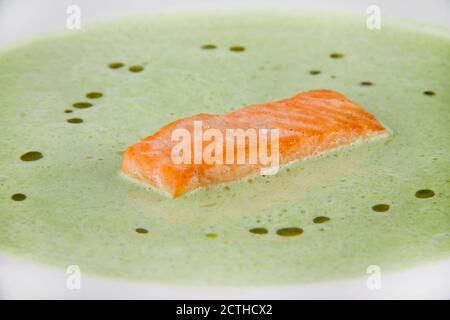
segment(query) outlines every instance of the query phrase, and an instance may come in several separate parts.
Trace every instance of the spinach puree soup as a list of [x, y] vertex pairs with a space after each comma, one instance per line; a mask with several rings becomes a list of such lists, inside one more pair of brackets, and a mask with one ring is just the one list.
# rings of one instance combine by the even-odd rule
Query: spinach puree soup
[[[450, 257], [450, 143], [450, 42], [447, 31], [434, 32], [400, 24], [383, 24], [382, 30], [367, 30], [364, 21], [351, 17], [292, 12], [243, 12], [230, 14], [199, 14], [154, 17], [110, 23], [86, 28], [66, 36], [55, 36], [0, 53], [0, 251], [24, 257], [63, 268], [76, 263], [84, 272], [118, 278], [158, 282], [235, 285], [292, 284], [365, 275], [368, 265], [379, 265], [385, 272]], [[130, 145], [174, 120], [200, 113], [224, 113], [247, 105], [274, 101], [311, 89], [329, 89], [341, 92], [378, 118], [392, 133], [389, 138], [297, 163], [273, 176], [263, 176], [171, 199], [123, 180], [119, 174], [123, 151]]]

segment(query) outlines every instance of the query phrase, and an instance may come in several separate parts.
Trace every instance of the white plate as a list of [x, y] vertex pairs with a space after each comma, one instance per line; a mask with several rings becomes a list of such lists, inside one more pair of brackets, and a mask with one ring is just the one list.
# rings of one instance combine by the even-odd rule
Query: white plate
[[[450, 260], [427, 264], [420, 267], [385, 275], [381, 269], [381, 288], [373, 290], [368, 289], [367, 282], [369, 276], [355, 279], [284, 287], [207, 287], [167, 286], [128, 282], [81, 275], [81, 286], [79, 290], [68, 290], [67, 283], [70, 276], [63, 270], [55, 269], [6, 255], [0, 255], [0, 299], [36, 298], [51, 299], [91, 299], [95, 298], [154, 299], [310, 299], [322, 298], [365, 299], [427, 298], [450, 299]], [[201, 0], [172, 0], [168, 1], [124, 0], [0, 0], [0, 49], [20, 44], [30, 39], [52, 32], [66, 30], [67, 7], [74, 4], [80, 6], [82, 26], [89, 23], [114, 19], [126, 16], [181, 11], [192, 11], [204, 9], [219, 9], [231, 7], [304, 7], [349, 12], [365, 16], [367, 7], [373, 4], [380, 6], [382, 17], [405, 18], [450, 27], [450, 2], [446, 0], [413, 1], [409, 0], [395, 1], [339, 0], [307, 0], [303, 1], [285, 0], [229, 0], [223, 1]]]

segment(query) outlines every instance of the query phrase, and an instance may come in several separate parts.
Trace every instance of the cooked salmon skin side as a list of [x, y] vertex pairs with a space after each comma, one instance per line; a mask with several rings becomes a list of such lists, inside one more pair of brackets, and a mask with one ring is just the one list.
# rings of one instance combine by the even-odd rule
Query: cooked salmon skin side
[[[280, 165], [318, 155], [348, 145], [366, 141], [388, 135], [388, 131], [383, 126], [374, 116], [338, 92], [327, 90], [314, 90], [300, 93], [291, 98], [275, 102], [248, 106], [223, 115], [200, 114], [177, 120], [165, 126], [158, 131], [125, 150], [122, 166], [122, 174], [145, 184], [172, 197], [176, 197], [198, 188], [242, 179], [256, 174], [265, 166], [260, 163], [209, 163], [203, 162], [179, 163], [173, 161], [172, 150], [180, 141], [173, 141], [172, 133], [177, 129], [184, 129], [194, 134], [194, 121], [202, 123], [203, 128], [214, 128], [225, 134], [227, 129], [278, 129], [279, 134], [278, 145]], [[247, 139], [245, 148], [249, 148]], [[268, 139], [269, 148], [272, 140]]]

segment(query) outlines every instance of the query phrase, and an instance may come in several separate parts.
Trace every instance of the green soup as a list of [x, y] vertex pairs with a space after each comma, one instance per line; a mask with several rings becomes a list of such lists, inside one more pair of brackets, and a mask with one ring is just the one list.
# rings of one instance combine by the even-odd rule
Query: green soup
[[[450, 257], [450, 89], [450, 42], [447, 30], [384, 24], [381, 30], [368, 30], [363, 19], [296, 12], [242, 12], [231, 14], [205, 14], [148, 18], [102, 25], [75, 32], [71, 35], [42, 40], [0, 54], [0, 250], [63, 268], [75, 264], [88, 273], [120, 278], [158, 282], [257, 285], [290, 284], [364, 275], [369, 265], [377, 265], [387, 271]], [[199, 113], [222, 113], [251, 104], [268, 102], [292, 96], [302, 91], [321, 88], [339, 91], [375, 115], [393, 132], [389, 139], [366, 144], [295, 164], [274, 176], [260, 177], [198, 192], [173, 200], [122, 179], [119, 174], [123, 150], [173, 120]]]

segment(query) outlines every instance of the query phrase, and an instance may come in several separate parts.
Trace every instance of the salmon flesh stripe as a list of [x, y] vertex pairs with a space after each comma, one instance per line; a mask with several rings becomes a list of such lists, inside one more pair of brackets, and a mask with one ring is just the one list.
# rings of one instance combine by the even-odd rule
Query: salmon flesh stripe
[[[165, 126], [155, 133], [128, 148], [125, 152], [122, 167], [122, 174], [145, 184], [172, 197], [177, 197], [198, 188], [239, 180], [256, 174], [268, 164], [259, 163], [225, 163], [225, 152], [234, 152], [234, 159], [237, 159], [237, 147], [230, 151], [225, 147], [226, 141], [225, 137], [221, 149], [224, 156], [224, 163], [193, 163], [175, 163], [172, 158], [172, 148], [181, 141], [172, 139], [172, 132], [176, 129], [185, 129], [194, 136], [194, 121], [201, 121], [203, 130], [211, 128], [219, 130], [225, 136], [226, 129], [253, 129], [257, 131], [261, 129], [278, 129], [279, 134], [278, 145], [280, 165], [286, 164], [309, 157], [316, 156], [341, 147], [388, 135], [387, 129], [372, 115], [340, 93], [329, 90], [314, 90], [300, 93], [291, 98], [271, 103], [248, 106], [223, 115], [201, 114], [177, 120]], [[271, 139], [267, 137], [267, 148], [271, 151]], [[245, 139], [245, 150], [249, 149], [249, 139]], [[203, 148], [211, 142], [201, 141]], [[257, 139], [257, 148], [261, 147]]]

